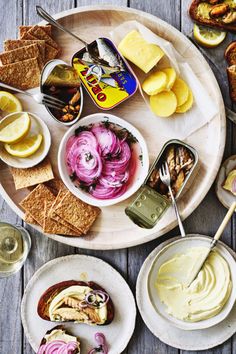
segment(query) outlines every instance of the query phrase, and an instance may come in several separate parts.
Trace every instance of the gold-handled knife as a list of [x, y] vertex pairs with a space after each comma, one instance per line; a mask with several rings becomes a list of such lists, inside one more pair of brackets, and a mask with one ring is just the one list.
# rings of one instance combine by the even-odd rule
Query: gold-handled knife
[[201, 262], [200, 262], [198, 267], [196, 269], [191, 275], [191, 276], [186, 285], [188, 288], [196, 278], [201, 270], [207, 259], [209, 255], [212, 250], [216, 245], [222, 234], [227, 224], [236, 208], [236, 202], [234, 202], [231, 206], [223, 220], [216, 233], [209, 245], [209, 248]]

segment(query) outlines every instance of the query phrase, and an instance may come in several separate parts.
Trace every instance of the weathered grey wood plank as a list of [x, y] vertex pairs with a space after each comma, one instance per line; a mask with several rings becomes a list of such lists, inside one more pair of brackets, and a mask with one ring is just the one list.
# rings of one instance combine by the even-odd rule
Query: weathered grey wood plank
[[[217, 199], [215, 192], [214, 186], [213, 186], [202, 203], [188, 219], [186, 223], [186, 228], [188, 232], [195, 232], [208, 235], [213, 236], [225, 214], [226, 210]], [[206, 49], [200, 48], [200, 50], [204, 56], [208, 59], [208, 62], [214, 72], [220, 87], [224, 100], [227, 105], [231, 106], [231, 103], [228, 92], [228, 83], [226, 73], [226, 63], [224, 59], [224, 50], [233, 38], [233, 34], [228, 34], [227, 38], [219, 47], [212, 49]], [[181, 13], [181, 31], [188, 36], [191, 36], [193, 24], [188, 15], [188, 10], [191, 0], [182, 0]], [[201, 353], [213, 354], [224, 353], [222, 354], [231, 353], [232, 348], [230, 339], [227, 342], [216, 348]], [[227, 135], [225, 152], [225, 156], [231, 155], [232, 151], [232, 137], [233, 123], [228, 122], [227, 127]], [[232, 245], [231, 233], [232, 227], [232, 222], [230, 222], [224, 232], [222, 239], [224, 242], [230, 246]], [[181, 351], [182, 354], [188, 354], [188, 351]]]
[[[154, 336], [147, 328], [139, 315], [137, 319], [137, 323], [135, 333], [128, 347], [128, 352], [134, 354], [146, 354], [155, 353], [162, 354], [167, 353], [174, 354], [179, 353], [177, 349], [167, 346]], [[150, 1], [146, 1], [130, 0], [130, 7], [136, 8], [150, 13], [168, 22], [177, 28], [180, 28], [180, 3], [177, 1], [168, 0]], [[177, 230], [173, 230], [172, 232], [150, 243], [129, 249], [128, 252], [128, 280], [132, 287], [133, 291], [135, 291], [135, 287], [137, 276], [142, 265], [148, 254], [164, 240], [173, 235], [179, 234]]]
[[[126, 249], [122, 250], [106, 251], [99, 251], [83, 250], [76, 249], [76, 253], [85, 254], [101, 258], [107, 262], [120, 272], [125, 279], [127, 278], [127, 251]], [[127, 3], [126, 0], [112, 0], [108, 2], [104, 0], [100, 0], [99, 4], [107, 4], [107, 3], [116, 5], [121, 6], [126, 6]], [[77, 0], [76, 5], [76, 6], [97, 5], [98, 5], [98, 1], [92, 0]], [[124, 354], [128, 353], [126, 350], [122, 353]]]
[[[72, 254], [74, 253], [74, 248], [59, 243], [50, 239], [41, 233], [36, 231], [31, 227], [27, 225], [27, 228], [31, 234], [32, 240], [32, 249], [30, 257], [28, 259], [24, 268], [24, 288], [36, 270], [49, 260], [65, 255]], [[49, 13], [54, 14], [74, 7], [74, 0], [54, 1], [40, 1], [32, 0], [30, 1], [24, 1], [23, 14], [24, 24], [33, 24], [38, 23], [41, 19], [37, 15], [35, 10], [35, 6], [39, 4], [49, 12]], [[24, 336], [24, 345], [23, 354], [32, 354], [35, 353]]]
[[[0, 353], [21, 353], [22, 343], [22, 333], [20, 315], [20, 305], [22, 293], [22, 271], [9, 278], [0, 279], [0, 312], [1, 316], [0, 325]], [[0, 38], [0, 48], [2, 51], [2, 43], [5, 38], [14, 38], [16, 34], [16, 28], [20, 22], [22, 17], [21, 2], [13, 0], [8, 1], [0, 0], [0, 21], [1, 25]], [[5, 221], [14, 224], [21, 224], [21, 221], [0, 196], [0, 221]], [[10, 17], [12, 21], [8, 21]]]

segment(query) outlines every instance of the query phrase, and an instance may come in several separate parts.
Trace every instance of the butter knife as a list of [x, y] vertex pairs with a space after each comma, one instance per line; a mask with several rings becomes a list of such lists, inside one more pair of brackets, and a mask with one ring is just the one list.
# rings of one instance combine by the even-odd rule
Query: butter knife
[[235, 210], [236, 206], [236, 202], [234, 202], [231, 206], [224, 218], [215, 235], [209, 245], [209, 248], [201, 262], [200, 262], [198, 267], [196, 269], [191, 275], [191, 276], [186, 285], [188, 288], [196, 278], [204, 265], [209, 255], [212, 250], [216, 245], [222, 234], [227, 224]]

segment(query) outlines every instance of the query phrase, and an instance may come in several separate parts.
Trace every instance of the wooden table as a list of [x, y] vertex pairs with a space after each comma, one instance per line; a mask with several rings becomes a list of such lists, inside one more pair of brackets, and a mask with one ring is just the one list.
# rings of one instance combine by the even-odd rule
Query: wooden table
[[[56, 242], [35, 231], [29, 225], [25, 225], [32, 237], [32, 248], [28, 259], [23, 269], [13, 277], [0, 280], [0, 354], [29, 354], [33, 352], [23, 333], [20, 316], [20, 304], [24, 289], [30, 278], [41, 265], [50, 260], [65, 255], [79, 253], [97, 256], [110, 263], [123, 275], [135, 292], [136, 279], [141, 266], [149, 253], [164, 240], [179, 233], [178, 229], [150, 243], [128, 249], [113, 251], [89, 251], [76, 249]], [[153, 14], [168, 22], [187, 35], [191, 35], [193, 25], [187, 13], [190, 0], [114, 0], [107, 1], [83, 0], [62, 0], [58, 1], [36, 0], [0, 0], [0, 18], [1, 28], [0, 35], [1, 43], [4, 39], [17, 37], [17, 26], [24, 24], [35, 24], [40, 20], [36, 14], [35, 5], [39, 4], [52, 14], [78, 6], [89, 5], [110, 4], [133, 7]], [[217, 200], [213, 186], [204, 200], [197, 209], [184, 223], [187, 232], [213, 235], [227, 210]], [[134, 354], [160, 354], [164, 353], [173, 354], [178, 354], [180, 351], [165, 345], [152, 335], [138, 314], [135, 332], [125, 353]], [[223, 58], [224, 47], [234, 38], [231, 33], [222, 45], [215, 49], [202, 50], [203, 54], [207, 57], [221, 87], [226, 104], [230, 107], [225, 69], [225, 62]], [[22, 220], [18, 218], [0, 196], [0, 221], [22, 224]], [[236, 137], [236, 130], [231, 122], [227, 122], [227, 140], [225, 152], [225, 158], [236, 152], [233, 142]], [[228, 225], [224, 233], [223, 241], [235, 249], [236, 245], [236, 240], [234, 236], [236, 231], [235, 216]], [[221, 346], [203, 353], [222, 353], [227, 354], [236, 352], [236, 335]], [[184, 354], [192, 352], [180, 352]]]

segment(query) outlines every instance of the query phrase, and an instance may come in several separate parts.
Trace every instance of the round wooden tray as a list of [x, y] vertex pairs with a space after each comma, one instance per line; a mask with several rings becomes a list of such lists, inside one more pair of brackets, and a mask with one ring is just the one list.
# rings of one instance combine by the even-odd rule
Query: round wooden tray
[[[165, 22], [149, 14], [137, 10], [107, 5], [109, 6], [96, 6], [82, 7], [63, 12], [55, 16], [67, 28], [78, 34], [88, 42], [102, 36], [108, 37], [111, 30], [125, 21], [132, 20], [137, 20], [164, 38], [171, 42], [177, 50], [189, 64], [219, 109], [218, 115], [209, 123], [189, 137], [186, 142], [196, 148], [199, 154], [200, 170], [190, 188], [179, 201], [180, 208], [183, 219], [190, 215], [203, 199], [214, 181], [222, 158], [225, 142], [226, 122], [223, 101], [218, 84], [209, 66], [203, 57], [193, 44], [180, 32]], [[77, 247], [92, 249], [115, 249], [128, 247], [140, 244], [154, 239], [174, 228], [177, 224], [174, 212], [171, 207], [164, 216], [152, 230], [142, 229], [132, 223], [123, 211], [130, 201], [129, 200], [111, 207], [103, 208], [101, 215], [87, 237], [66, 237], [55, 235], [47, 235], [53, 239]], [[155, 120], [150, 120], [150, 112], [140, 94], [136, 93], [133, 97], [110, 112], [125, 119], [138, 128], [147, 141], [151, 161], [155, 158], [166, 140], [159, 131], [155, 131]], [[57, 155], [58, 145], [66, 129], [52, 119], [45, 109], [26, 96], [20, 95], [24, 109], [41, 116], [48, 125], [52, 135], [52, 144], [50, 155], [55, 174], [57, 171]], [[19, 203], [28, 192], [24, 190], [15, 191], [12, 178], [7, 166], [0, 162], [0, 192], [15, 212], [22, 218], [24, 213], [19, 207]], [[70, 63], [73, 54], [82, 47], [78, 41], [58, 30], [54, 29], [54, 38], [64, 50], [60, 58]], [[82, 117], [99, 111], [86, 93]]]

